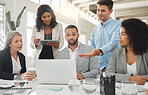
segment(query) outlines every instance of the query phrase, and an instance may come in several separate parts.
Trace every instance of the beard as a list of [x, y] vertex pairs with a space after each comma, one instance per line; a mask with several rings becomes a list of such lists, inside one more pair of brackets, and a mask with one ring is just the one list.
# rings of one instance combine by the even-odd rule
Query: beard
[[78, 39], [78, 36], [75, 41], [73, 42], [75, 43], [69, 43], [71, 42], [67, 41], [69, 45], [73, 46], [77, 43]]

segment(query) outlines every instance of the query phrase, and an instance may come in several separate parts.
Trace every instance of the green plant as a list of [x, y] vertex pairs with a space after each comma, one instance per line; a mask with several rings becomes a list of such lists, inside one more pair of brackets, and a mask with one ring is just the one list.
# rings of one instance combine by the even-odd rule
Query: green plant
[[26, 8], [26, 6], [24, 6], [24, 7], [20, 13], [17, 18], [16, 23], [13, 21], [11, 21], [11, 15], [9, 10], [6, 14], [6, 18], [8, 27], [9, 32], [10, 31], [16, 30], [17, 26], [18, 28], [20, 24], [20, 20], [24, 11]]

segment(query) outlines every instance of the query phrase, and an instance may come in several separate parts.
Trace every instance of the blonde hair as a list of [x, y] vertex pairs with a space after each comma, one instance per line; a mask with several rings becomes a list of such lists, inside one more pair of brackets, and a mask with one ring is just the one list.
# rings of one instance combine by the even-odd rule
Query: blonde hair
[[16, 31], [11, 31], [13, 32], [8, 32], [6, 36], [5, 42], [4, 49], [8, 49], [9, 48], [9, 44], [11, 44], [12, 39], [15, 35], [22, 36], [22, 34], [20, 34], [20, 33]]

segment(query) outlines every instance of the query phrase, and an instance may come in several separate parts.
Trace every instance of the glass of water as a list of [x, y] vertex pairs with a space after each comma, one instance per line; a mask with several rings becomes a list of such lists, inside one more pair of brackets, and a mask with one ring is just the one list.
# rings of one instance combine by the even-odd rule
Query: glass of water
[[26, 80], [22, 79], [21, 76], [22, 75], [15, 75], [14, 78], [13, 83], [14, 81], [15, 87], [20, 88], [21, 88], [26, 84]]
[[137, 83], [136, 82], [126, 81], [127, 82], [123, 81], [125, 82], [121, 82], [121, 93], [124, 95], [137, 95], [138, 91], [137, 87]]
[[86, 93], [89, 95], [94, 94], [96, 92], [98, 84], [97, 85], [97, 80], [92, 78], [87, 78], [83, 80], [82, 85], [83, 89], [85, 92]]
[[97, 77], [96, 81], [97, 83], [97, 89], [95, 93], [95, 95], [100, 95], [100, 77]]
[[69, 89], [73, 92], [79, 92], [81, 85], [80, 81], [77, 79], [71, 79], [68, 84]]

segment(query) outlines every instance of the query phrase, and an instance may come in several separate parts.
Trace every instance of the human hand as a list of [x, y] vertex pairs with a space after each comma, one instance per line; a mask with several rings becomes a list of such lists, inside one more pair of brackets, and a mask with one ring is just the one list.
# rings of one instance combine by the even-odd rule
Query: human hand
[[50, 42], [48, 42], [47, 45], [50, 45], [57, 49], [59, 46], [59, 42], [56, 43], [52, 41]]
[[24, 72], [26, 73], [21, 74], [21, 78], [24, 79], [28, 79], [26, 80], [33, 81], [31, 80], [35, 79], [35, 75], [33, 73], [29, 72]]
[[92, 49], [94, 50], [90, 53], [86, 54], [79, 54], [78, 56], [82, 57], [86, 57], [86, 58], [99, 55], [100, 54], [100, 50], [96, 49]]
[[138, 85], [144, 85], [146, 81], [147, 79], [148, 81], [148, 78], [141, 76], [130, 76], [130, 79], [128, 80], [136, 82]]
[[20, 74], [20, 72], [15, 72], [12, 74]]
[[42, 39], [34, 39], [34, 43], [36, 46], [37, 48], [39, 41]]
[[85, 78], [84, 77], [82, 74], [78, 73], [77, 74], [77, 79], [81, 80]]

